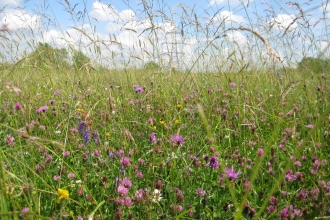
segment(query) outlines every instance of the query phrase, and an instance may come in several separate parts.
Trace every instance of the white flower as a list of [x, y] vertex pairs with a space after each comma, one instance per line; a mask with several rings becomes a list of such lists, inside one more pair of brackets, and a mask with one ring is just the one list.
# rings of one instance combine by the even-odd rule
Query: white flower
[[155, 189], [154, 189], [153, 194], [152, 192], [153, 197], [152, 201], [154, 202], [158, 202], [163, 198], [161, 197], [162, 195], [160, 191], [161, 190]]

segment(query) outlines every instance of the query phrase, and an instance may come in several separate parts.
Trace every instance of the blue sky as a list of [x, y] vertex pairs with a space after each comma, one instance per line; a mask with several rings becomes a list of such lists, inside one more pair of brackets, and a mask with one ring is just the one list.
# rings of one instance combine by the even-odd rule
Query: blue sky
[[[272, 1], [224, 0], [194, 1], [184, 0], [180, 1], [120, 0], [56, 0], [0, 0], [0, 27], [4, 25], [12, 31], [33, 30], [33, 36], [30, 40], [34, 42], [41, 41], [60, 47], [67, 47], [71, 45], [87, 54], [92, 53], [97, 56], [90, 46], [95, 46], [91, 39], [100, 43], [100, 50], [107, 56], [109, 52], [119, 54], [127, 59], [129, 55], [139, 56], [143, 61], [156, 58], [149, 54], [155, 50], [149, 30], [152, 25], [148, 19], [147, 14], [143, 9], [143, 4], [147, 4], [152, 9], [147, 12], [157, 18], [153, 21], [156, 28], [154, 33], [157, 37], [157, 47], [158, 53], [171, 58], [166, 58], [168, 62], [174, 59], [171, 50], [176, 50], [176, 60], [180, 53], [190, 58], [183, 58], [192, 62], [202, 50], [209, 52], [208, 56], [219, 56], [218, 52], [205, 50], [212, 36], [223, 32], [227, 41], [222, 51], [228, 54], [237, 49], [248, 52], [256, 46], [260, 57], [273, 52], [268, 48], [272, 47], [274, 53], [283, 58], [295, 55], [299, 59], [298, 51], [314, 55], [329, 45], [328, 29], [330, 8], [325, 0], [299, 1], [294, 4], [284, 0]], [[225, 31], [231, 28], [238, 28], [242, 26], [258, 31], [269, 43], [264, 48], [260, 47], [260, 39], [252, 38], [251, 32], [238, 30]], [[289, 41], [291, 36], [298, 45], [289, 44], [290, 48], [286, 50], [284, 39], [284, 34]], [[307, 46], [312, 45], [311, 38], [319, 48], [306, 50]], [[219, 45], [223, 46], [224, 41], [214, 40], [215, 47]], [[196, 26], [196, 16], [200, 26]], [[306, 13], [302, 16], [300, 8]], [[175, 49], [172, 44], [176, 44]]]

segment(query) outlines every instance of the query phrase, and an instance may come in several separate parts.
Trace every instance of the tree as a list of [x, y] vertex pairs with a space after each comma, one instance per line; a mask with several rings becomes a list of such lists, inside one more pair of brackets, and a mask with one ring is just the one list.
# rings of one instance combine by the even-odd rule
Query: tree
[[330, 66], [330, 61], [329, 59], [325, 59], [309, 57], [304, 57], [298, 64], [298, 70], [304, 72], [308, 71], [306, 72], [317, 74], [329, 72]]
[[150, 70], [160, 70], [161, 69], [160, 66], [153, 61], [149, 61], [151, 62], [147, 62], [145, 65], [145, 69]]
[[79, 51], [74, 51], [72, 58], [73, 64], [78, 70], [82, 69], [85, 65], [85, 67], [89, 67], [91, 66], [90, 63], [91, 62], [90, 58], [86, 56], [83, 52]]
[[39, 42], [39, 43], [35, 50], [28, 55], [27, 57], [28, 63], [29, 63], [36, 67], [43, 68], [48, 66], [53, 67], [55, 66], [56, 68], [68, 66], [68, 52], [63, 48], [57, 49], [59, 48], [54, 48], [47, 43], [43, 43]]

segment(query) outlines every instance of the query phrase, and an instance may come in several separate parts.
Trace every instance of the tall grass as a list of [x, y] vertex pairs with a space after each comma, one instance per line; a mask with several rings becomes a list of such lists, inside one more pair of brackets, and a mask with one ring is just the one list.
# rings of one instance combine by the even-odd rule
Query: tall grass
[[[308, 14], [324, 6], [318, 3], [304, 11], [298, 3], [289, 5], [296, 14], [284, 28], [276, 18], [275, 5], [270, 5], [264, 13], [248, 13], [251, 8], [259, 6], [257, 2], [237, 6], [232, 11], [246, 10], [246, 23], [235, 24], [233, 15], [213, 6], [198, 15], [196, 9], [182, 4], [170, 8], [164, 3], [142, 1], [134, 16], [127, 11], [125, 15], [107, 5], [99, 9], [107, 12], [109, 17], [108, 29], [113, 33], [106, 37], [93, 30], [93, 16], [84, 2], [76, 7], [67, 2], [61, 3], [72, 17], [74, 26], [65, 31], [59, 28], [56, 15], [47, 13], [48, 8], [38, 14], [42, 20], [52, 18], [47, 30], [44, 25], [22, 29], [11, 29], [5, 25], [1, 28], [1, 85], [0, 126], [1, 176], [0, 185], [1, 218], [16, 219], [211, 219], [320, 219], [330, 217], [329, 208], [330, 178], [328, 165], [329, 125], [330, 121], [328, 72], [316, 73], [308, 69], [297, 69], [297, 64], [305, 55], [326, 59], [327, 47], [320, 49], [320, 42], [328, 40], [325, 8], [323, 20], [317, 21], [308, 19]], [[54, 48], [66, 48], [69, 53], [64, 64], [62, 58]], [[45, 32], [57, 30], [58, 37], [50, 43]], [[39, 47], [38, 41], [47, 42], [53, 48]], [[89, 58], [76, 57], [80, 50]], [[130, 36], [132, 40], [126, 41], [118, 36]], [[311, 27], [317, 25], [323, 30], [318, 31]], [[281, 7], [281, 13], [287, 13], [286, 7]]]

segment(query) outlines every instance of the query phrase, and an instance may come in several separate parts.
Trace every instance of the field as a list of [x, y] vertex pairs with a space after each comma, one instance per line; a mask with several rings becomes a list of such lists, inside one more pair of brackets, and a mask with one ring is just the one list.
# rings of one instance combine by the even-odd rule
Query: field
[[[300, 62], [297, 66], [278, 62], [276, 54], [265, 38], [249, 28], [245, 28], [270, 54], [266, 63], [259, 62], [257, 57], [252, 57], [248, 67], [233, 54], [227, 56], [228, 66], [219, 69], [215, 68], [198, 56], [194, 62], [187, 61], [188, 68], [168, 68], [153, 60], [145, 65], [122, 63], [125, 68], [117, 67], [96, 66], [87, 56], [72, 49], [73, 62], [67, 63], [48, 54], [58, 54], [59, 50], [48, 44], [37, 44], [31, 53], [14, 62], [3, 62], [0, 66], [0, 171], [0, 219], [201, 219], [330, 219], [330, 169], [329, 164], [330, 150], [330, 91], [328, 61], [319, 56], [305, 65]], [[14, 32], [2, 30], [2, 38], [12, 36]], [[314, 69], [322, 65], [323, 70]], [[205, 49], [201, 54], [209, 52]], [[236, 30], [245, 30], [241, 27]]]

